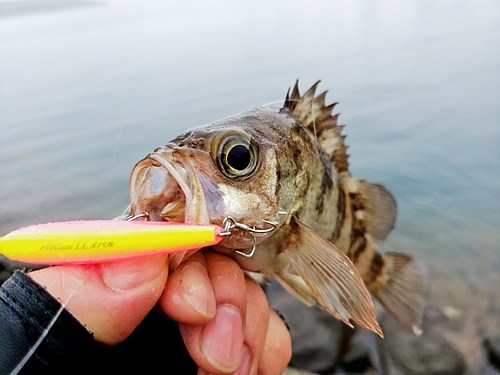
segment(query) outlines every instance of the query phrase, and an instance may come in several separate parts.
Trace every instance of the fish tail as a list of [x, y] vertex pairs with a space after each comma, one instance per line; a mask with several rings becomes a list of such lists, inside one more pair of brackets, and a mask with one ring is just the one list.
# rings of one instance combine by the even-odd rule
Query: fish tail
[[424, 263], [408, 255], [399, 253], [386, 253], [381, 255], [376, 252], [373, 243], [385, 239], [394, 226], [396, 215], [396, 203], [391, 193], [381, 185], [362, 180], [351, 178], [343, 179], [344, 187], [348, 195], [353, 216], [350, 246], [348, 255], [359, 270], [368, 289], [382, 304], [397, 319], [416, 333], [420, 333], [427, 292], [427, 273]]
[[427, 269], [424, 263], [406, 254], [389, 252], [381, 255], [376, 252], [372, 263], [376, 265], [373, 270], [378, 269], [378, 273], [374, 278], [367, 286], [370, 291], [392, 315], [404, 325], [412, 329], [415, 334], [420, 335], [422, 332], [422, 321], [428, 287]]

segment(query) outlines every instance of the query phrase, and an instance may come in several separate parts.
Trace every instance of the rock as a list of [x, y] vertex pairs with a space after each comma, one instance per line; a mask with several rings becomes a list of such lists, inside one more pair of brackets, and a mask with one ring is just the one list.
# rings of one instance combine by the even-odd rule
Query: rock
[[484, 342], [484, 346], [486, 350], [488, 359], [491, 364], [499, 370], [500, 370], [500, 334], [496, 334], [498, 335], [491, 336], [485, 339]]
[[318, 307], [310, 307], [299, 301], [276, 284], [272, 284], [267, 290], [267, 294], [271, 307], [275, 308], [284, 318], [290, 329], [290, 333], [292, 338], [293, 353], [290, 365], [296, 368], [316, 372], [327, 373], [332, 372], [334, 367], [341, 340], [341, 327], [342, 323], [332, 317], [325, 311]]
[[349, 349], [343, 358], [341, 358], [340, 367], [348, 374], [384, 374], [380, 362], [377, 347], [377, 341], [381, 339], [372, 332], [366, 329], [360, 327], [356, 327], [355, 334], [349, 344]]
[[483, 367], [482, 367], [480, 371], [480, 375], [500, 375], [500, 371], [488, 363], [485, 363]]
[[285, 374], [308, 374], [313, 373], [334, 374], [375, 374], [380, 373], [378, 365], [378, 355], [376, 351], [375, 334], [359, 326], [354, 330], [348, 327], [343, 323], [333, 317], [320, 307], [311, 307], [307, 306], [274, 283], [267, 288], [266, 292], [270, 305], [280, 313], [289, 327], [292, 338], [293, 352], [290, 364], [293, 368], [289, 368]]
[[[450, 344], [446, 338], [437, 330], [429, 329], [425, 329], [424, 334], [417, 336], [403, 327], [391, 317], [386, 314], [381, 322], [385, 337], [379, 349], [383, 352], [382, 354], [390, 359], [389, 364], [396, 368], [394, 371], [390, 371], [391, 374], [395, 373], [409, 375], [460, 375], [466, 373], [466, 362], [464, 356]], [[435, 311], [432, 311], [433, 315], [445, 320], [443, 316]]]
[[308, 371], [297, 369], [291, 367], [287, 367], [283, 373], [282, 375], [318, 375], [317, 373], [313, 373]]

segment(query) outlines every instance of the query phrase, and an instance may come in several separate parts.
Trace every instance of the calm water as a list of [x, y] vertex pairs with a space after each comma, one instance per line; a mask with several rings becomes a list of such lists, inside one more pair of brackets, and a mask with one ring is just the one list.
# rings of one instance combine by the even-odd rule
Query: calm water
[[334, 1], [215, 2], [151, 1], [147, 7], [133, 1], [0, 1], [0, 235], [32, 223], [78, 219], [111, 218], [121, 213], [128, 204], [128, 176], [135, 162], [188, 127], [200, 125], [252, 107], [282, 100], [289, 86], [299, 77], [303, 91], [320, 78], [330, 101], [340, 101], [338, 107], [349, 145], [351, 166], [354, 176], [384, 183], [395, 195], [399, 205], [398, 226], [381, 249], [408, 252], [427, 260], [436, 275], [467, 280], [489, 295], [500, 296], [500, 3], [494, 0]]

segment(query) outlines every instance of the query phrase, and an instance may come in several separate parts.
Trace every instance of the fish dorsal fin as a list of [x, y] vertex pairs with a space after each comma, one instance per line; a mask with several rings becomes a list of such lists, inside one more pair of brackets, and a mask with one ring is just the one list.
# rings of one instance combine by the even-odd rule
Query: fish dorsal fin
[[305, 302], [309, 304], [315, 299], [332, 315], [352, 327], [349, 321], [351, 319], [360, 325], [373, 331], [382, 336], [382, 332], [376, 318], [371, 297], [356, 267], [344, 253], [331, 243], [323, 238], [293, 216], [291, 220], [291, 226], [288, 245], [284, 251], [293, 267], [303, 281], [297, 283], [296, 276], [282, 269], [275, 277], [287, 288]]
[[397, 209], [395, 200], [391, 193], [382, 185], [369, 182], [365, 180], [350, 178], [343, 179], [344, 188], [349, 196], [353, 213], [360, 225], [371, 238], [376, 241], [381, 241], [385, 239], [389, 233], [394, 227]]
[[347, 147], [344, 142], [346, 136], [341, 134], [342, 129], [345, 125], [337, 125], [338, 114], [332, 115], [332, 111], [337, 103], [334, 103], [327, 106], [325, 104], [326, 91], [315, 97], [316, 89], [320, 82], [316, 82], [304, 95], [300, 95], [297, 81], [290, 96], [288, 92], [285, 100], [284, 107], [290, 111], [292, 115], [314, 134], [324, 150], [329, 156], [338, 173], [343, 177], [350, 177], [348, 160]]

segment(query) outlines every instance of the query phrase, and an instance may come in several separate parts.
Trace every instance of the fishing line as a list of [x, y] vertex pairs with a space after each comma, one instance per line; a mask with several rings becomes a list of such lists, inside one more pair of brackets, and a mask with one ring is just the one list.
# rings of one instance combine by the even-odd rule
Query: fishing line
[[116, 144], [112, 160], [113, 163], [115, 160], [115, 159], [117, 152], [118, 147], [120, 142], [123, 129], [124, 126], [122, 122], [122, 124], [120, 128], [118, 139]]
[[61, 303], [61, 305], [54, 316], [51, 320], [47, 326], [43, 331], [40, 336], [23, 358], [11, 372], [10, 375], [17, 375], [22, 369], [27, 362], [33, 355], [42, 342], [47, 336], [49, 332], [56, 322], [63, 311], [66, 307], [69, 302], [73, 297], [76, 293], [82, 286], [87, 279], [91, 270], [95, 267], [93, 266], [89, 267], [84, 276], [80, 281], [79, 285], [73, 290], [65, 301]]
[[260, 107], [266, 107], [274, 104], [281, 103], [284, 101], [282, 100], [278, 100], [280, 101], [277, 101], [265, 104]]
[[[278, 100], [280, 101], [277, 101], [265, 104], [261, 106], [263, 108], [274, 104], [281, 103], [284, 101], [282, 100]], [[288, 101], [293, 101], [297, 102], [300, 100], [294, 99], [288, 99]]]

